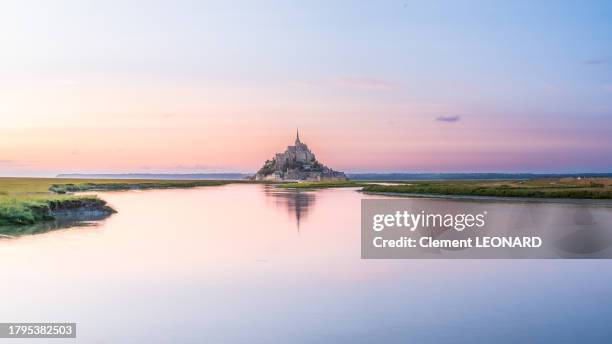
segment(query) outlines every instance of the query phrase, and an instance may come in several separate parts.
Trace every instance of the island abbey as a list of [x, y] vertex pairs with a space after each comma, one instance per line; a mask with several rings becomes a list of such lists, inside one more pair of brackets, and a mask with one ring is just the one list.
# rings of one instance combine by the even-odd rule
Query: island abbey
[[345, 174], [331, 169], [317, 161], [314, 154], [310, 150], [307, 145], [301, 142], [299, 136], [299, 131], [297, 131], [294, 146], [288, 146], [285, 152], [276, 154], [272, 160], [267, 160], [264, 165], [253, 178], [256, 180], [281, 181], [332, 181], [347, 180]]

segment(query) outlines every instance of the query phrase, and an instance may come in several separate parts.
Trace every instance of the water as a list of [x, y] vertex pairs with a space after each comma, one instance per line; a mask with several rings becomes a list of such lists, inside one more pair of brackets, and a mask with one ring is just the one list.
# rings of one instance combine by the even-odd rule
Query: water
[[[308, 192], [282, 191], [259, 185], [235, 185], [192, 189], [113, 192], [99, 194], [120, 212], [96, 226], [79, 227], [0, 241], [0, 260], [2, 268], [0, 322], [78, 322], [77, 343], [366, 343], [393, 342], [446, 343], [467, 342], [587, 342], [608, 341], [610, 334], [612, 277], [609, 260], [360, 260], [360, 200], [366, 196], [348, 188]], [[53, 339], [54, 344], [75, 341]]]

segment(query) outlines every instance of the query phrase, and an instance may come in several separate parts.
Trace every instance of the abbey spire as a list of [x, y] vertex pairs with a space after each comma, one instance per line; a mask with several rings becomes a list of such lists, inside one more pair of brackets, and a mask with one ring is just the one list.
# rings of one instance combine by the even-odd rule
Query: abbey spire
[[301, 143], [299, 137], [299, 129], [296, 129], [296, 135], [295, 144], [296, 146], [300, 144]]

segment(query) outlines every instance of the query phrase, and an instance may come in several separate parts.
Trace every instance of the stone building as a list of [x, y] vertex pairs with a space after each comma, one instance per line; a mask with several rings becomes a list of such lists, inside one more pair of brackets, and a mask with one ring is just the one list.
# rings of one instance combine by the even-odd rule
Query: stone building
[[347, 180], [346, 176], [341, 172], [335, 171], [318, 162], [315, 157], [306, 144], [302, 143], [299, 139], [299, 130], [296, 134], [294, 145], [290, 146], [282, 153], [277, 153], [273, 159], [267, 161], [254, 177], [255, 180], [284, 181], [300, 181]]

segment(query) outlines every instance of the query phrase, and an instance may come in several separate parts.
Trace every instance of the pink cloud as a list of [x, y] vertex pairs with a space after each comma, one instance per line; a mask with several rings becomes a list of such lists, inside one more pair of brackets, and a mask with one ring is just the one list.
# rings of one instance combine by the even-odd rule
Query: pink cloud
[[394, 89], [398, 87], [398, 84], [390, 81], [378, 78], [372, 77], [343, 76], [335, 79], [334, 82], [337, 85], [347, 87], [363, 89], [367, 90], [386, 91]]

